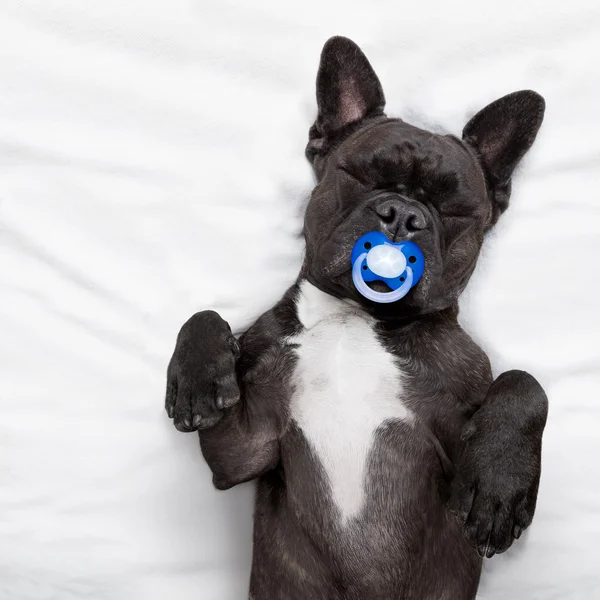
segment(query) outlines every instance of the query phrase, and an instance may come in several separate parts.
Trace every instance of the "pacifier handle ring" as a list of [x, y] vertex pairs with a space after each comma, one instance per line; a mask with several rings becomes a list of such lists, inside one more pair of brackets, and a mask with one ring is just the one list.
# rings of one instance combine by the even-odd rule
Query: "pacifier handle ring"
[[410, 291], [413, 280], [413, 271], [408, 265], [406, 268], [406, 280], [398, 289], [387, 293], [374, 291], [365, 283], [362, 274], [362, 267], [368, 253], [365, 252], [360, 255], [353, 264], [352, 275], [353, 281], [358, 291], [366, 298], [375, 302], [382, 303], [389, 303], [394, 302], [402, 298]]

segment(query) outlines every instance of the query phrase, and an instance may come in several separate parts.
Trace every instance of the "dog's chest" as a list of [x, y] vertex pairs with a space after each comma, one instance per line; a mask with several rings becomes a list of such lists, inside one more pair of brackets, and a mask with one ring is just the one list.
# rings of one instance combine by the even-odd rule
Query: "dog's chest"
[[378, 428], [392, 420], [412, 421], [411, 412], [403, 405], [401, 373], [393, 357], [380, 342], [374, 328], [375, 322], [357, 306], [330, 296], [304, 281], [298, 300], [298, 316], [304, 328], [303, 332], [293, 339], [298, 359], [294, 377], [294, 391], [291, 401], [291, 417], [305, 437], [315, 458], [319, 461], [326, 475], [333, 500], [344, 522], [359, 514], [364, 502], [364, 486], [369, 456], [375, 441]]

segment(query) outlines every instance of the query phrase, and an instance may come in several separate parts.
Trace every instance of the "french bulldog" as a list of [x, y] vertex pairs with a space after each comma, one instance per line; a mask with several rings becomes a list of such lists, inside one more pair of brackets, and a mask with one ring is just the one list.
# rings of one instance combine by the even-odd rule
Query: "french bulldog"
[[[323, 47], [317, 78], [318, 117], [310, 129], [306, 153], [317, 179], [304, 219], [305, 259], [295, 285], [238, 340], [218, 313], [207, 310], [195, 314], [181, 328], [167, 374], [166, 410], [179, 431], [198, 431], [201, 449], [219, 491], [257, 478], [252, 567], [248, 598], [258, 600], [473, 600], [478, 587], [483, 558], [505, 551], [533, 520], [541, 469], [541, 443], [547, 415], [547, 397], [538, 382], [524, 371], [507, 371], [493, 381], [489, 359], [459, 325], [457, 302], [475, 267], [484, 238], [508, 206], [513, 170], [534, 142], [544, 114], [544, 99], [533, 91], [520, 91], [503, 97], [483, 109], [467, 123], [461, 137], [431, 133], [384, 113], [385, 100], [380, 81], [360, 48], [347, 38], [333, 37]], [[412, 240], [422, 249], [426, 270], [417, 285], [402, 299], [388, 304], [374, 303], [358, 293], [352, 281], [350, 255], [357, 238], [370, 231], [381, 231], [393, 242]]]

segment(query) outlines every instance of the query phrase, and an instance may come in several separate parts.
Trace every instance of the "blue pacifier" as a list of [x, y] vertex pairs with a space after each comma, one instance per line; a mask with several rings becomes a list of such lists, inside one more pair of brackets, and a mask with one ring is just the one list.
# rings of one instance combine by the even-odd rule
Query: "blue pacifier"
[[[387, 303], [394, 302], [404, 297], [419, 281], [424, 271], [424, 257], [419, 247], [412, 241], [392, 243], [380, 232], [373, 231], [361, 236], [354, 246], [351, 257], [353, 282], [359, 293], [368, 299], [380, 303]], [[370, 288], [366, 282], [381, 281], [388, 285], [390, 292], [378, 292]]]

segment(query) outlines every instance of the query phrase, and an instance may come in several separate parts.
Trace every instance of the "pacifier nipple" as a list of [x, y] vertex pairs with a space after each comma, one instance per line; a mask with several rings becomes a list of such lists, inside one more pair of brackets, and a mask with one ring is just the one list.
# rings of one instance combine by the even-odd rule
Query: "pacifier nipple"
[[401, 251], [396, 247], [386, 244], [373, 247], [368, 253], [366, 260], [369, 269], [375, 274], [384, 278], [391, 278], [400, 276], [406, 270], [406, 259]]

